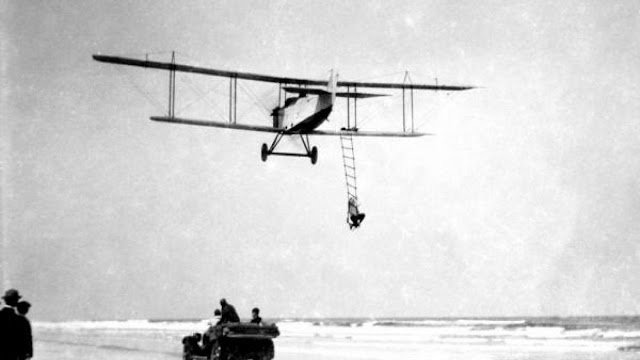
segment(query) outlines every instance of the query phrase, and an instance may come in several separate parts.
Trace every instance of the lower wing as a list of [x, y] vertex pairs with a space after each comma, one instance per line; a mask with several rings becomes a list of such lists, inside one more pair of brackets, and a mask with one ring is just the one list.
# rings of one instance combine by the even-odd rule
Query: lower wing
[[435, 135], [430, 133], [412, 132], [403, 132], [381, 131], [371, 131], [349, 130], [334, 131], [320, 130], [314, 130], [305, 134], [312, 135], [337, 136], [346, 135], [368, 137], [418, 137], [428, 135]]
[[372, 137], [417, 137], [427, 135], [434, 135], [429, 133], [411, 132], [370, 131], [348, 130], [333, 131], [329, 130], [314, 130], [306, 132], [291, 132], [281, 128], [276, 128], [269, 126], [252, 125], [214, 121], [208, 120], [192, 119], [163, 116], [154, 116], [149, 119], [154, 121], [192, 125], [214, 127], [241, 130], [276, 133], [281, 133], [293, 135], [299, 134], [308, 135], [333, 136], [349, 135], [353, 136]]
[[149, 119], [154, 121], [163, 122], [183, 124], [191, 125], [215, 127], [242, 130], [264, 132], [279, 133], [285, 130], [281, 128], [275, 128], [270, 126], [266, 126], [242, 124], [224, 122], [220, 122], [208, 120], [191, 119], [163, 116], [154, 116]]

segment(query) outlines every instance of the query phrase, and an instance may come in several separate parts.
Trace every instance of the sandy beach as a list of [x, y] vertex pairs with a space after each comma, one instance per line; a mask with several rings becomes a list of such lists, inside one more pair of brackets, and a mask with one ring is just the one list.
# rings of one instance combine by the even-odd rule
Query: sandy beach
[[[424, 337], [424, 328], [380, 328], [320, 326], [304, 326], [285, 323], [281, 328], [281, 336], [274, 340], [276, 360], [408, 360], [439, 359], [460, 360], [464, 359], [499, 360], [515, 359], [548, 360], [623, 360], [637, 358], [638, 353], [617, 351], [619, 345], [632, 343], [628, 341], [606, 341], [572, 338], [573, 334], [566, 334], [565, 339], [551, 338], [510, 338], [506, 336], [483, 338], [476, 336], [451, 336], [452, 330], [439, 327], [428, 329], [430, 334], [439, 333], [435, 336]], [[60, 328], [48, 326], [35, 326], [35, 358], [69, 360], [92, 359], [96, 360], [181, 359], [182, 348], [181, 337], [189, 333], [187, 330], [198, 327], [193, 323], [173, 323], [169, 324], [153, 324], [152, 328], [105, 326]]]

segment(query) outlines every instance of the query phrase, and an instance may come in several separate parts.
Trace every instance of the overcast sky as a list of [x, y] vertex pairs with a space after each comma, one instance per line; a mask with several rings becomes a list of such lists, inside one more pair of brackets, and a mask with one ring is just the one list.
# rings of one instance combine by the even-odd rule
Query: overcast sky
[[[40, 320], [209, 317], [223, 296], [246, 318], [255, 305], [263, 309], [263, 317], [412, 316], [502, 316], [639, 314], [640, 308], [640, 125], [639, 121], [640, 7], [637, 1], [483, 1], [268, 1], [103, 1], [57, 2], [52, 1], [1, 1], [0, 41], [2, 180], [2, 275], [4, 288], [17, 287], [33, 305], [31, 317]], [[401, 81], [407, 69], [413, 82], [479, 85], [483, 88], [460, 93], [416, 94], [416, 126], [437, 135], [415, 139], [356, 139], [359, 197], [367, 217], [360, 229], [351, 232], [345, 222], [347, 200], [338, 138], [311, 138], [320, 151], [317, 166], [305, 159], [272, 157], [264, 164], [259, 157], [260, 144], [273, 140], [269, 134], [154, 123], [147, 118], [165, 113], [168, 73], [97, 63], [90, 56], [97, 53], [167, 60], [172, 49], [180, 62], [229, 70], [322, 79], [334, 68], [344, 80]], [[218, 120], [226, 115], [228, 83], [221, 79], [178, 76], [177, 108], [190, 115]], [[369, 130], [402, 125], [401, 110], [391, 98], [362, 101], [362, 128]], [[269, 112], [251, 111], [251, 104], [269, 108], [274, 89], [245, 82], [238, 93], [244, 103], [239, 120], [270, 125]], [[336, 110], [327, 127], [343, 127], [344, 111]]]

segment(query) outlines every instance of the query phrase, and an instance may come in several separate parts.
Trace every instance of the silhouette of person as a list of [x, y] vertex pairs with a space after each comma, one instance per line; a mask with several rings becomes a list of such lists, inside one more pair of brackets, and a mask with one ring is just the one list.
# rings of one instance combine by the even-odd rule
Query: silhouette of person
[[203, 335], [202, 339], [203, 343], [203, 347], [206, 354], [211, 354], [211, 349], [215, 344], [216, 340], [219, 335], [218, 333], [219, 328], [217, 326], [221, 321], [221, 311], [218, 309], [214, 309], [214, 317], [207, 322], [209, 326]]
[[5, 360], [17, 360], [20, 340], [19, 335], [17, 332], [18, 315], [16, 314], [15, 307], [21, 297], [19, 293], [16, 289], [8, 289], [2, 297], [4, 304], [0, 312], [0, 359]]
[[17, 328], [16, 332], [19, 338], [18, 349], [18, 360], [24, 360], [29, 359], [33, 357], [33, 348], [31, 324], [26, 316], [32, 304], [26, 301], [19, 301], [16, 307], [18, 315], [17, 320]]
[[239, 322], [240, 320], [238, 315], [233, 305], [227, 303], [226, 299], [222, 298], [220, 301], [221, 309], [221, 318], [220, 323], [223, 324], [230, 322]]
[[262, 323], [262, 319], [259, 315], [260, 310], [257, 307], [252, 309], [252, 318], [250, 321], [250, 323], [261, 325]]
[[365, 213], [360, 213], [358, 207], [359, 205], [357, 201], [354, 197], [350, 197], [348, 203], [348, 210], [350, 222], [350, 229], [358, 228], [365, 217]]
[[220, 309], [215, 309], [213, 318], [209, 320], [209, 325], [215, 326], [216, 325], [220, 323], [221, 319], [221, 313]]
[[200, 347], [199, 342], [201, 338], [201, 333], [195, 333], [192, 335], [186, 336], [182, 339], [183, 347], [183, 359], [189, 359], [193, 356], [200, 356], [204, 355], [203, 349]]

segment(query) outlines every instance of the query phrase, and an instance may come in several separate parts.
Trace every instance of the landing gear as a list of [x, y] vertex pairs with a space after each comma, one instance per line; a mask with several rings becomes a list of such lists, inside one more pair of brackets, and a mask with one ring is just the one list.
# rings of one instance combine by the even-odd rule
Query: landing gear
[[311, 159], [311, 163], [315, 165], [317, 163], [318, 155], [318, 150], [316, 146], [310, 147], [310, 143], [307, 135], [299, 134], [305, 149], [305, 153], [276, 152], [275, 150], [284, 135], [295, 135], [293, 134], [286, 134], [283, 132], [279, 132], [276, 136], [273, 142], [270, 147], [263, 143], [261, 150], [261, 159], [265, 163], [269, 155], [291, 156], [296, 157], [308, 157]]

